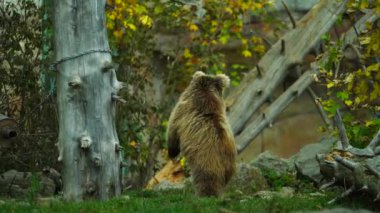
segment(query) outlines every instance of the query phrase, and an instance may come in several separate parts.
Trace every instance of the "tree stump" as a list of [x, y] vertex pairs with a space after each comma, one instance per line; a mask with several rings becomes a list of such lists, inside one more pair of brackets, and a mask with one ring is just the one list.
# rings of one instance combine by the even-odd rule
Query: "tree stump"
[[9, 147], [14, 139], [17, 135], [17, 123], [15, 120], [8, 117], [4, 115], [0, 114], [0, 149], [3, 147]]

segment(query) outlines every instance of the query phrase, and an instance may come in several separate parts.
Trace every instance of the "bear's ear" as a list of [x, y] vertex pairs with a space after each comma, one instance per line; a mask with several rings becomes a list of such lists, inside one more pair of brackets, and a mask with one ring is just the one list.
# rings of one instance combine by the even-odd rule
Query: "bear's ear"
[[200, 77], [205, 75], [205, 73], [201, 71], [196, 71], [193, 75], [193, 79]]
[[227, 75], [223, 74], [218, 74], [216, 77], [220, 80], [223, 86], [223, 88], [226, 88], [230, 86], [230, 79]]

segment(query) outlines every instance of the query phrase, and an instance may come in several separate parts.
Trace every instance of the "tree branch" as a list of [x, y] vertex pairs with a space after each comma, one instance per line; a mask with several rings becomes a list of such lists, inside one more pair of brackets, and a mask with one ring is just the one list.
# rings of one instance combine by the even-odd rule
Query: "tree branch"
[[339, 138], [343, 150], [347, 150], [347, 149], [351, 148], [347, 135], [345, 127], [343, 123], [341, 115], [339, 109], [337, 109], [334, 118], [334, 123], [337, 128], [338, 128]]
[[[314, 7], [299, 21], [296, 29], [293, 29], [288, 32], [272, 46], [259, 62], [258, 64], [263, 74], [262, 78], [257, 78], [257, 69], [255, 68], [248, 73], [241, 82], [240, 86], [229, 95], [226, 100], [226, 104], [229, 109], [228, 116], [234, 134], [240, 133], [251, 117], [255, 113], [274, 91], [287, 74], [289, 69], [296, 64], [301, 63], [304, 57], [320, 40], [323, 34], [329, 31], [340, 13], [344, 11], [346, 0], [339, 3], [333, 1], [321, 0], [319, 4]], [[281, 40], [286, 44], [286, 54], [281, 54]], [[256, 94], [259, 90], [263, 91], [262, 94]]]
[[239, 153], [246, 148], [255, 137], [268, 125], [272, 122], [275, 117], [279, 114], [297, 97], [308, 87], [313, 80], [313, 75], [317, 73], [319, 69], [313, 69], [315, 70], [310, 70], [306, 72], [291, 86], [278, 98], [259, 116], [245, 128], [241, 134], [236, 137], [237, 144], [237, 148]]

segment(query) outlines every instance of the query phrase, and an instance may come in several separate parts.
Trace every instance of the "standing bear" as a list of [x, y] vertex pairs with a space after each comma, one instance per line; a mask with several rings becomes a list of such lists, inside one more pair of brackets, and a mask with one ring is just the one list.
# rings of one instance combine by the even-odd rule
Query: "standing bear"
[[222, 97], [224, 89], [229, 86], [230, 79], [225, 74], [211, 75], [207, 75], [198, 70], [193, 76], [191, 83], [182, 94], [178, 102], [170, 115], [167, 134], [169, 157], [174, 159], [180, 152], [186, 157], [197, 193], [202, 196], [217, 196], [221, 194], [224, 188], [231, 178], [235, 171], [235, 167], [236, 149], [233, 134], [226, 117], [225, 105]]

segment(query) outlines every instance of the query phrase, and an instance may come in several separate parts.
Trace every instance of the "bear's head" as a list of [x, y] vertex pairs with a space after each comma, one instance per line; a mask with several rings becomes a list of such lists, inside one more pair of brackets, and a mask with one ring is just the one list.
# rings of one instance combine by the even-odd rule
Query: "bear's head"
[[229, 87], [230, 83], [230, 81], [229, 77], [224, 74], [211, 75], [207, 75], [201, 71], [198, 71], [193, 74], [193, 78], [191, 82], [191, 85], [199, 89], [206, 89], [214, 91], [220, 94], [220, 96], [223, 92], [225, 88]]

